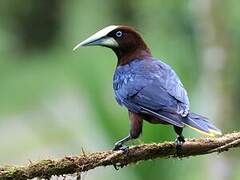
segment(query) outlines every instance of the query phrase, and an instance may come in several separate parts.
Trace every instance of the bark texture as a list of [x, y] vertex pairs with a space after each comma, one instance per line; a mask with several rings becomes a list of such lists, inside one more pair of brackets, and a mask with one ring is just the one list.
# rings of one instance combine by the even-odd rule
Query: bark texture
[[181, 158], [200, 155], [212, 153], [217, 152], [219, 153], [233, 148], [240, 147], [240, 132], [235, 133], [227, 134], [221, 137], [215, 138], [188, 139], [181, 147], [181, 149], [177, 151], [175, 142], [154, 143], [150, 144], [145, 144], [134, 146], [130, 148], [127, 154], [121, 151], [112, 151], [112, 150], [100, 152], [91, 153], [87, 153], [83, 152], [80, 156], [68, 156], [61, 159], [52, 160], [54, 159], [41, 160], [37, 162], [29, 164], [25, 166], [6, 166], [0, 167], [0, 180], [11, 180], [15, 179], [20, 180], [30, 179], [35, 177], [44, 178], [49, 178], [54, 175], [58, 175], [71, 174], [83, 172], [102, 166], [107, 166], [114, 165], [119, 167], [123, 167], [136, 162], [160, 158]]

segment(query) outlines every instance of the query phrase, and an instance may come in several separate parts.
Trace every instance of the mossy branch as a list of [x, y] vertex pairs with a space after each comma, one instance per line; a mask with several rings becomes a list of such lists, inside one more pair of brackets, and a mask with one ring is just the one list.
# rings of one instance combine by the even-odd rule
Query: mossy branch
[[72, 174], [86, 171], [102, 166], [117, 165], [123, 167], [136, 162], [159, 158], [171, 158], [169, 157], [177, 158], [177, 157], [181, 158], [185, 157], [201, 155], [206, 154], [217, 152], [219, 153], [236, 147], [240, 147], [240, 132], [236, 133], [228, 134], [221, 137], [215, 138], [191, 139], [187, 140], [181, 147], [181, 152], [176, 152], [176, 144], [173, 142], [156, 143], [150, 144], [145, 144], [134, 146], [130, 148], [128, 154], [126, 154], [121, 151], [107, 151], [92, 153], [83, 153], [78, 156], [71, 156], [65, 157], [61, 159], [55, 160], [50, 159], [46, 160], [42, 160], [22, 167], [14, 166], [8, 166], [0, 167], [0, 180], [11, 180], [15, 179], [20, 180], [30, 179], [36, 177], [45, 178], [49, 178], [53, 175], [57, 175]]

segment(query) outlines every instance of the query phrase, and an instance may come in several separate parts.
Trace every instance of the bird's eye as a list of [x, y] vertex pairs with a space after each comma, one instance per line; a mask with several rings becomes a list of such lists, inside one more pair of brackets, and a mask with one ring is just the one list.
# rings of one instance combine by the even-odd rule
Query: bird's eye
[[116, 34], [117, 37], [121, 37], [123, 33], [121, 31], [117, 31]]

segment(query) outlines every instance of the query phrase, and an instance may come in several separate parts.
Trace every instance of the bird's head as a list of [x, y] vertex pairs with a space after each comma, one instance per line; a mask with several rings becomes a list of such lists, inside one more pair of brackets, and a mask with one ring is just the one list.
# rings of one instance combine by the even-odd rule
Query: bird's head
[[149, 58], [151, 57], [151, 53], [149, 49], [143, 40], [138, 32], [134, 29], [130, 27], [126, 26], [121, 26], [111, 25], [97, 32], [85, 40], [75, 46], [73, 50], [75, 50], [82, 46], [102, 46], [110, 48], [114, 51], [118, 58], [118, 65], [126, 64], [127, 63], [134, 59], [140, 59]]

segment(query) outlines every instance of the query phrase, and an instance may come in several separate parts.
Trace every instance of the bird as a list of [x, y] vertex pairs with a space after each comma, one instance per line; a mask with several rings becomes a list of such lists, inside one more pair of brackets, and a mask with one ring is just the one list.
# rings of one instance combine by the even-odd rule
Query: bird
[[129, 148], [126, 144], [127, 141], [138, 138], [142, 132], [143, 120], [153, 124], [159, 124], [172, 125], [177, 136], [175, 142], [179, 145], [183, 144], [185, 140], [182, 132], [184, 127], [189, 127], [205, 135], [214, 137], [222, 134], [221, 130], [214, 126], [208, 119], [208, 118], [190, 111], [190, 105], [187, 93], [180, 79], [174, 70], [160, 59], [154, 58], [149, 48], [138, 31], [137, 31], [132, 27], [124, 25], [110, 25], [98, 31], [90, 37], [79, 43], [73, 48], [74, 51], [83, 46], [101, 46], [109, 48], [113, 50], [117, 57], [117, 63], [113, 78], [113, 88], [116, 100], [118, 104], [127, 108], [130, 122], [130, 130], [128, 135], [115, 143], [113, 150], [121, 150], [125, 151]]

